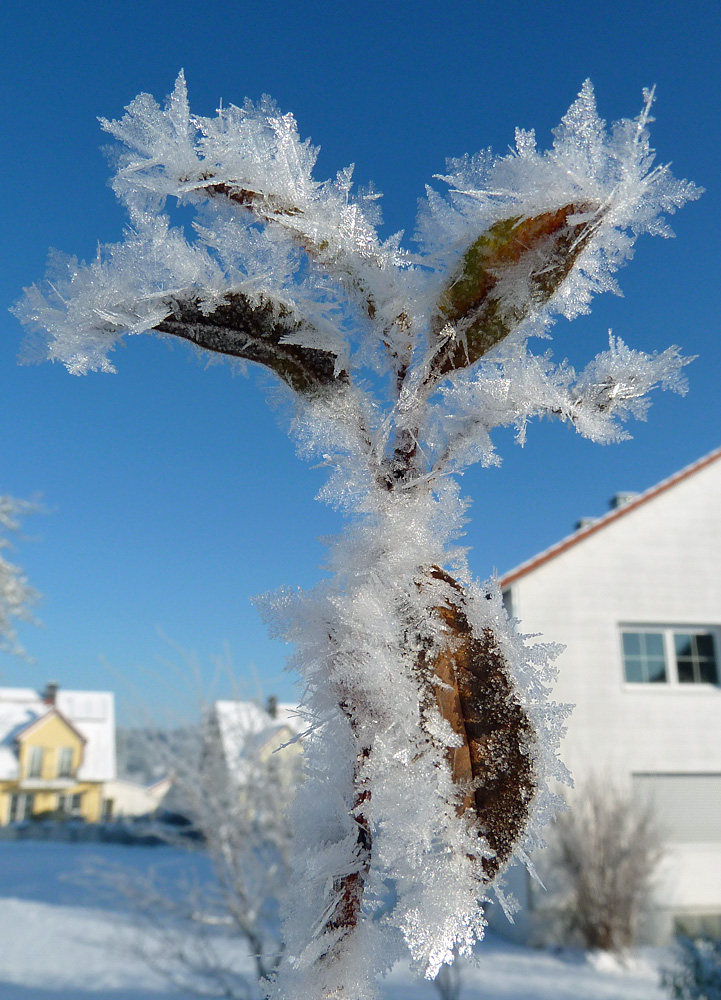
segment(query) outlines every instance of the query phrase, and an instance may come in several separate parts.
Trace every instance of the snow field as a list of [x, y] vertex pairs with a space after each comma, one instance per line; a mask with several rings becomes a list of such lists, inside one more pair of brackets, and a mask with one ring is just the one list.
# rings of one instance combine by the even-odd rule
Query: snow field
[[[172, 987], [146, 965], [138, 955], [138, 944], [149, 945], [147, 934], [141, 942], [123, 898], [99, 887], [97, 874], [92, 882], [87, 875], [93, 869], [124, 871], [128, 877], [153, 869], [181, 880], [192, 868], [192, 877], [210, 877], [210, 870], [203, 855], [189, 855], [173, 848], [21, 841], [0, 843], [0, 1000], [186, 1000], [190, 995]], [[490, 933], [476, 950], [477, 965], [465, 964], [461, 1000], [663, 1000], [665, 995], [658, 985], [658, 965], [668, 957], [664, 952], [649, 951], [634, 956], [625, 964], [609, 956], [587, 956], [582, 953], [557, 954], [518, 947]], [[399, 964], [384, 981], [385, 1000], [432, 1000], [439, 995], [431, 984], [417, 981]], [[234, 942], [224, 941], [221, 947], [234, 949]]]

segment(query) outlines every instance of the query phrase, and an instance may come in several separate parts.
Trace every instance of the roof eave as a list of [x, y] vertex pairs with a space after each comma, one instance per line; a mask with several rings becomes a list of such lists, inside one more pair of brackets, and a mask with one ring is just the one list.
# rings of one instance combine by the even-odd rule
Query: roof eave
[[501, 576], [499, 580], [500, 589], [505, 589], [517, 581], [619, 519], [637, 509], [656, 497], [677, 485], [721, 458], [721, 446], [633, 499], [611, 511], [535, 556]]

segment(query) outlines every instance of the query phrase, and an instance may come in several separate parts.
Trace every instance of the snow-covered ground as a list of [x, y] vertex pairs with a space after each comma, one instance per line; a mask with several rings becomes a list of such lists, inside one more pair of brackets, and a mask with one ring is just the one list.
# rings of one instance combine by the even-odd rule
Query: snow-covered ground
[[[133, 847], [97, 844], [73, 844], [24, 841], [0, 843], [0, 1000], [176, 1000], [187, 1000], [188, 994], [172, 987], [146, 966], [138, 954], [141, 948], [154, 945], [145, 931], [140, 938], [122, 897], [103, 887], [97, 873], [100, 868], [134, 874], [152, 870], [178, 882], [209, 876], [207, 861], [202, 855], [191, 856], [170, 847]], [[668, 957], [656, 951], [637, 955], [624, 965], [605, 956], [560, 955], [518, 947], [490, 934], [479, 948], [477, 966], [465, 966], [461, 1000], [663, 1000], [666, 996], [658, 985], [658, 962]], [[439, 996], [432, 986], [413, 980], [405, 969], [397, 968], [385, 983], [387, 1000], [432, 1000]]]

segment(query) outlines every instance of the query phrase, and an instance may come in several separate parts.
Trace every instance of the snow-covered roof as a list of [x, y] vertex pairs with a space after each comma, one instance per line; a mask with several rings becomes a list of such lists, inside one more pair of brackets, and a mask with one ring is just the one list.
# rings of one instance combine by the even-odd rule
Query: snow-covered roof
[[15, 780], [18, 776], [18, 764], [15, 741], [19, 733], [54, 710], [59, 712], [85, 740], [83, 761], [78, 773], [78, 781], [106, 781], [115, 778], [115, 735], [114, 696], [112, 692], [68, 691], [61, 689], [57, 691], [54, 706], [45, 701], [41, 695], [32, 689], [0, 688], [0, 780]]
[[60, 688], [57, 693], [56, 706], [73, 724], [87, 740], [82, 764], [77, 776], [80, 780], [107, 781], [116, 777], [114, 693], [110, 692], [84, 691], [71, 691]]
[[721, 458], [721, 448], [717, 448], [703, 457], [642, 493], [637, 495], [627, 494], [631, 498], [601, 517], [583, 522], [581, 527], [573, 533], [503, 575], [499, 581], [500, 587], [504, 589], [587, 538], [628, 514], [712, 464]]
[[307, 722], [299, 715], [297, 706], [291, 703], [278, 703], [272, 715], [255, 701], [216, 701], [214, 708], [224, 755], [228, 765], [236, 767], [246, 755], [257, 753], [266, 747], [271, 751], [303, 732], [307, 727]]

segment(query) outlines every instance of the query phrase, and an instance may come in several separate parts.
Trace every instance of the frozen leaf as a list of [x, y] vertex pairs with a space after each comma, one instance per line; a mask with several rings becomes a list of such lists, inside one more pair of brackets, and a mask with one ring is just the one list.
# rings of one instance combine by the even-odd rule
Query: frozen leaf
[[420, 671], [434, 697], [439, 710], [461, 742], [460, 746], [450, 746], [447, 751], [453, 779], [458, 788], [459, 812], [483, 839], [486, 852], [481, 861], [485, 878], [489, 881], [504, 867], [524, 837], [536, 784], [534, 776], [532, 749], [534, 735], [531, 723], [514, 688], [508, 664], [490, 627], [476, 634], [465, 613], [463, 589], [450, 575], [434, 566], [427, 575], [444, 586], [446, 601], [434, 609], [446, 627], [434, 650], [421, 656]]
[[174, 303], [170, 315], [154, 326], [157, 331], [185, 339], [203, 349], [260, 364], [272, 370], [300, 394], [316, 394], [325, 386], [348, 381], [346, 372], [336, 373], [336, 356], [329, 352], [287, 341], [302, 329], [303, 323], [287, 309], [267, 301], [254, 303], [240, 293], [231, 294], [211, 312], [205, 312], [197, 301], [187, 300]]
[[478, 238], [465, 253], [461, 267], [439, 299], [435, 335], [445, 344], [434, 367], [443, 374], [473, 364], [513, 330], [531, 311], [539, 309], [553, 294], [569, 273], [589, 239], [598, 220], [598, 212], [588, 205], [570, 205], [530, 218], [514, 217], [497, 222]]

